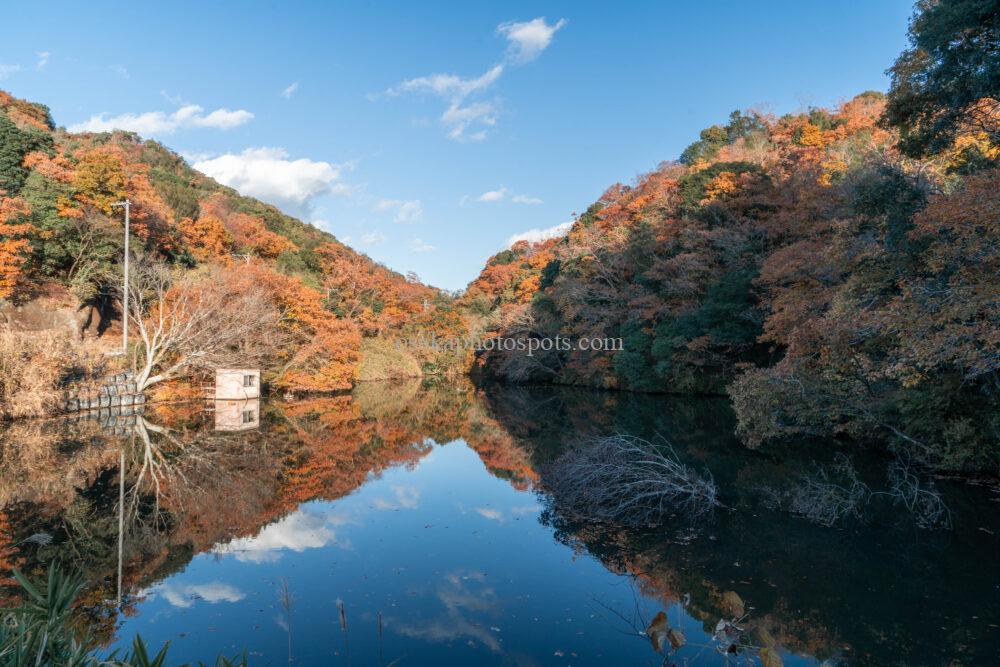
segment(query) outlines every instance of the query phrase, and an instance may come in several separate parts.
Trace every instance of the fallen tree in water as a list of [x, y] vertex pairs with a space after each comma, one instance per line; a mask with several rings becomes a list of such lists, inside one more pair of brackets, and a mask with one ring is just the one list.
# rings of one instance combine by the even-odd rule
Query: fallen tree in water
[[587, 521], [608, 522], [632, 526], [643, 526], [660, 524], [673, 515], [682, 514], [690, 516], [705, 513], [718, 505], [716, 485], [708, 472], [701, 474], [679, 461], [667, 443], [658, 444], [624, 434], [596, 438], [566, 452], [543, 471], [542, 486], [550, 495], [557, 510], [570, 518]]

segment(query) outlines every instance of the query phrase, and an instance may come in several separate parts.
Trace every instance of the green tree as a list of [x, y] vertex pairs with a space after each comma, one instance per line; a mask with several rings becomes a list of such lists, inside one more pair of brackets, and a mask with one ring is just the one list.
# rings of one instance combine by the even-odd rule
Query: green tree
[[554, 284], [556, 279], [560, 273], [561, 263], [559, 259], [553, 259], [548, 262], [542, 270], [539, 285], [540, 289], [544, 290], [546, 288]]
[[18, 128], [3, 111], [0, 111], [0, 194], [5, 192], [7, 196], [13, 196], [19, 193], [28, 175], [28, 169], [23, 166], [24, 155], [35, 150], [51, 150], [52, 141], [50, 136], [41, 132]]
[[626, 388], [642, 391], [650, 391], [658, 389], [658, 384], [652, 372], [652, 365], [649, 359], [649, 351], [652, 341], [652, 337], [642, 322], [631, 320], [622, 324], [620, 330], [620, 336], [622, 340], [622, 350], [616, 353], [613, 359], [613, 366], [616, 374]]
[[909, 31], [910, 48], [903, 52], [890, 70], [892, 80], [883, 121], [899, 128], [901, 133], [900, 148], [908, 154], [917, 157], [935, 153], [951, 145], [958, 133], [969, 125], [987, 134], [994, 145], [1000, 143], [1000, 13], [996, 0], [919, 0]]
[[681, 154], [679, 161], [684, 164], [691, 165], [701, 160], [707, 160], [714, 156], [724, 146], [729, 142], [729, 133], [726, 127], [714, 125], [701, 131], [699, 140], [689, 145]]

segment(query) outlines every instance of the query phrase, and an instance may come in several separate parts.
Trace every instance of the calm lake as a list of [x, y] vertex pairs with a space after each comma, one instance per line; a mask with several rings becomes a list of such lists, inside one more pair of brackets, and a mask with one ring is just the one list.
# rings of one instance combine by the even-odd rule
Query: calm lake
[[[142, 416], [13, 424], [3, 434], [0, 467], [0, 554], [4, 565], [40, 575], [53, 559], [79, 567], [89, 581], [80, 612], [112, 650], [139, 633], [153, 646], [170, 641], [172, 663], [248, 652], [253, 664], [348, 665], [563, 665], [762, 664], [776, 654], [784, 665], [826, 664], [987, 665], [1000, 663], [1000, 495], [992, 484], [971, 485], [930, 478], [904, 464], [823, 442], [801, 442], [753, 451], [739, 445], [727, 401], [552, 388], [474, 388], [466, 384], [362, 385], [349, 396], [240, 404], [147, 406]], [[545, 490], [546, 473], [568, 448], [609, 433], [668, 442], [678, 460], [716, 484], [720, 505], [713, 510], [638, 528], [566, 517]], [[643, 631], [662, 612], [660, 627], [676, 630], [658, 653]]]

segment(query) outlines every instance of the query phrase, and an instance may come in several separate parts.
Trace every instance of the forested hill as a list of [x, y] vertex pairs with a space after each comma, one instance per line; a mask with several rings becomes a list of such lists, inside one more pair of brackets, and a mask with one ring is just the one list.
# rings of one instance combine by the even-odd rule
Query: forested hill
[[[31, 255], [23, 265], [23, 274], [32, 278], [49, 277], [68, 282], [81, 296], [99, 291], [100, 282], [91, 279], [102, 272], [99, 265], [117, 256], [114, 248], [120, 234], [101, 235], [101, 218], [112, 217], [109, 203], [127, 197], [133, 200], [133, 220], [148, 251], [159, 253], [173, 260], [193, 264], [207, 257], [246, 254], [273, 261], [276, 269], [318, 284], [323, 278], [325, 268], [315, 250], [331, 244], [346, 257], [381, 274], [388, 285], [404, 285], [407, 279], [340, 244], [331, 234], [283, 213], [272, 206], [242, 195], [191, 168], [180, 156], [159, 143], [130, 132], [72, 134], [56, 128], [46, 106], [18, 99], [0, 90], [0, 187], [10, 207], [27, 205], [30, 211], [19, 223], [30, 224]], [[16, 285], [8, 283], [7, 298]]]
[[997, 470], [1000, 448], [1000, 63], [996, 58], [1000, 18], [985, 2], [921, 2], [911, 26], [911, 48], [896, 61], [890, 93], [865, 92], [835, 108], [778, 116], [735, 111], [726, 122], [706, 128], [675, 162], [667, 162], [628, 185], [614, 184], [578, 218], [566, 236], [533, 245], [523, 242], [494, 256], [466, 292], [464, 304], [484, 317], [484, 328], [512, 337], [621, 338], [622, 351], [552, 348], [526, 353], [523, 347], [481, 354], [478, 366], [485, 374], [511, 381], [568, 383], [630, 390], [730, 394], [744, 439], [751, 444], [795, 434], [842, 435], [893, 443], [937, 467]]
[[271, 379], [292, 389], [327, 390], [348, 387], [356, 376], [362, 341], [396, 330], [445, 299], [439, 291], [396, 273], [343, 245], [331, 235], [255, 199], [241, 195], [189, 167], [181, 157], [160, 144], [127, 132], [73, 134], [56, 127], [46, 106], [18, 99], [0, 90], [0, 302], [25, 303], [54, 286], [63, 286], [83, 304], [91, 304], [115, 322], [121, 317], [114, 309], [123, 253], [123, 213], [111, 205], [127, 197], [132, 203], [133, 249], [147, 260], [168, 266], [172, 272], [232, 282], [231, 289], [242, 287], [237, 282], [250, 276], [255, 288], [268, 292], [293, 340], [272, 356], [280, 360]]

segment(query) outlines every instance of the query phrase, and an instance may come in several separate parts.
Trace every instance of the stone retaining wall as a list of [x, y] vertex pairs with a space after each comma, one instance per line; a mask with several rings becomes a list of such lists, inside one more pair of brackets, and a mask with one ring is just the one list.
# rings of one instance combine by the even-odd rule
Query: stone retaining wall
[[127, 435], [131, 434], [142, 417], [144, 408], [141, 404], [128, 406], [112, 407], [80, 412], [65, 418], [68, 423], [76, 423], [96, 421], [104, 433], [110, 435]]
[[125, 372], [113, 376], [109, 376], [103, 379], [103, 383], [97, 388], [97, 395], [82, 396], [68, 395], [63, 404], [64, 412], [75, 412], [137, 406], [145, 404], [145, 396], [138, 389], [132, 372]]

